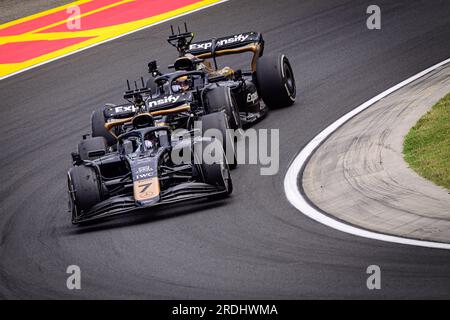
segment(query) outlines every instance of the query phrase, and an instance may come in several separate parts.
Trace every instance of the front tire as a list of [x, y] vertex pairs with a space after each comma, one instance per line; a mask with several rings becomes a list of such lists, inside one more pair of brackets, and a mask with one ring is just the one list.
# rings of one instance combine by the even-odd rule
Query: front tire
[[288, 59], [284, 54], [280, 54], [277, 56], [263, 56], [257, 61], [256, 76], [258, 92], [267, 106], [272, 109], [286, 107], [292, 105], [296, 99], [296, 86], [293, 71]]
[[231, 129], [236, 130], [240, 129], [242, 126], [239, 111], [237, 108], [236, 102], [234, 100], [231, 91], [229, 87], [217, 87], [207, 92], [206, 96], [208, 107], [208, 113], [223, 112], [226, 114], [229, 120], [229, 125]]
[[75, 221], [83, 211], [87, 211], [102, 200], [100, 186], [100, 182], [95, 169], [89, 166], [82, 165], [80, 166], [76, 166], [71, 169], [68, 174], [68, 184], [71, 210], [72, 212], [72, 221]]
[[222, 147], [225, 152], [226, 158], [230, 168], [233, 169], [237, 167], [237, 160], [235, 147], [234, 143], [234, 139], [228, 130], [230, 129], [225, 113], [221, 112], [217, 112], [208, 114], [201, 117], [203, 136], [207, 130], [212, 129], [217, 129], [220, 133], [220, 137], [215, 138], [221, 143]]
[[[227, 191], [217, 196], [213, 196], [213, 198], [223, 198], [228, 196], [232, 193], [233, 187], [229, 167], [222, 147], [218, 141], [215, 140], [207, 142], [203, 141], [202, 148], [198, 148], [194, 147], [194, 158], [197, 163], [192, 166], [196, 168], [196, 171], [200, 171], [198, 177], [202, 182], [218, 187], [223, 187]], [[221, 161], [212, 163], [206, 163], [203, 158], [203, 155], [207, 146], [209, 150], [220, 150], [221, 154]]]

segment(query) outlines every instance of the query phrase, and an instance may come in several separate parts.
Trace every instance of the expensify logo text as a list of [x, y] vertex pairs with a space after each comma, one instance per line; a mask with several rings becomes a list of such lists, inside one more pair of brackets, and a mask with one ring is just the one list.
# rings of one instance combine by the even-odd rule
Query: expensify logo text
[[[216, 43], [217, 46], [234, 43], [237, 42], [243, 42], [248, 39], [249, 35], [247, 34], [240, 34], [238, 35], [234, 35], [233, 37], [225, 39], [219, 40]], [[212, 41], [207, 41], [209, 42], [199, 43], [195, 43], [190, 45], [189, 50], [204, 49], [208, 49], [212, 47]]]

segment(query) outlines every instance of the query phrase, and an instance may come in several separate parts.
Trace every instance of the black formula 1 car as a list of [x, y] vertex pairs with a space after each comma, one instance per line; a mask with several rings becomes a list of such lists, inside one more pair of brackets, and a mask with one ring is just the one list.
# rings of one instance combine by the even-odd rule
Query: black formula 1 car
[[[295, 102], [296, 90], [293, 73], [289, 61], [285, 55], [263, 57], [264, 43], [261, 34], [253, 32], [193, 43], [193, 33], [188, 32], [186, 28], [184, 33], [172, 34], [167, 40], [178, 49], [179, 57], [171, 67], [175, 72], [163, 74], [158, 70], [156, 61], [149, 62], [149, 71], [153, 77], [145, 83], [141, 77], [141, 88], [135, 82], [132, 90], [129, 81], [124, 97], [129, 103], [121, 105], [108, 105], [92, 113], [91, 120], [92, 135], [89, 139], [86, 135], [78, 146], [78, 151], [72, 154], [73, 166], [68, 173], [69, 206], [74, 224], [95, 220], [135, 209], [207, 197], [226, 197], [233, 191], [229, 169], [236, 166], [234, 146], [234, 139], [230, 134], [230, 128], [235, 130], [253, 123], [264, 116], [270, 108], [290, 106]], [[251, 69], [247, 71], [235, 70], [228, 67], [218, 69], [216, 57], [241, 53], [253, 52]], [[201, 129], [203, 133], [211, 129], [217, 129], [221, 134], [211, 138], [196, 135], [195, 120], [201, 120]], [[189, 137], [172, 139], [173, 129], [184, 129]], [[216, 155], [215, 162], [196, 161], [207, 153]], [[189, 154], [189, 160], [179, 161], [173, 157], [180, 149], [184, 155]]]
[[[153, 117], [148, 113], [140, 113], [132, 118], [126, 126], [125, 132], [117, 137], [117, 145], [115, 149], [108, 147], [103, 137], [86, 137], [78, 144], [78, 152], [72, 153], [73, 165], [68, 174], [69, 209], [72, 215], [72, 223], [77, 224], [111, 216], [137, 209], [203, 198], [224, 198], [232, 192], [232, 181], [221, 143], [217, 140], [194, 136], [190, 133], [182, 139], [172, 140], [170, 126], [156, 126]], [[204, 122], [213, 126], [218, 121], [225, 121], [225, 114], [218, 112], [205, 116]]]
[[[269, 108], [285, 107], [294, 104], [296, 96], [296, 87], [293, 72], [288, 58], [283, 54], [263, 56], [264, 42], [261, 33], [250, 32], [193, 43], [194, 34], [188, 31], [185, 23], [185, 32], [172, 33], [167, 40], [179, 51], [179, 58], [168, 68], [174, 68], [174, 72], [162, 74], [158, 69], [156, 61], [148, 63], [151, 78], [145, 83], [141, 77], [142, 88], [138, 89], [136, 82], [132, 91], [128, 82], [128, 90], [124, 96], [130, 103], [121, 105], [107, 105], [103, 108], [93, 112], [91, 119], [93, 137], [104, 137], [110, 147], [117, 143], [117, 138], [124, 130], [116, 124], [121, 121], [126, 122], [140, 112], [151, 112], [156, 122], [174, 128], [184, 128], [191, 130], [195, 121], [207, 114], [222, 112], [226, 115], [226, 122], [220, 124], [219, 130], [223, 132], [223, 144], [225, 150], [235, 150], [224, 146], [231, 144], [233, 139], [226, 133], [226, 129], [230, 128], [235, 130], [250, 125], [265, 115]], [[253, 56], [249, 70], [234, 70], [228, 67], [218, 68], [217, 57], [239, 53], [252, 52]], [[226, 154], [232, 169], [235, 165], [235, 155]]]

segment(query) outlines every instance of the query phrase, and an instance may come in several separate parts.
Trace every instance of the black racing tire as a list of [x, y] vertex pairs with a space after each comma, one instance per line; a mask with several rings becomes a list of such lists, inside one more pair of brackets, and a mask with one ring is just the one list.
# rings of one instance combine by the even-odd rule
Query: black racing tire
[[287, 57], [283, 54], [279, 54], [278, 56], [264, 56], [258, 59], [256, 70], [256, 79], [258, 91], [264, 102], [271, 109], [287, 107], [295, 103], [296, 97], [296, 87], [293, 70]]
[[222, 146], [225, 151], [227, 161], [231, 170], [237, 167], [237, 159], [234, 141], [234, 139], [228, 130], [229, 129], [229, 124], [226, 116], [224, 112], [216, 112], [214, 113], [208, 114], [201, 117], [202, 129], [203, 136], [207, 130], [212, 129], [216, 129], [220, 131], [221, 135], [221, 139], [218, 139]]
[[225, 86], [217, 87], [210, 90], [205, 94], [206, 98], [208, 107], [207, 108], [208, 113], [225, 112], [229, 120], [229, 125], [231, 129], [236, 130], [242, 128], [242, 126], [239, 111], [236, 103], [233, 98], [230, 88]]
[[80, 156], [81, 160], [92, 160], [106, 154], [107, 148], [106, 141], [104, 137], [93, 137], [93, 138], [82, 140], [78, 145], [78, 153]]
[[71, 169], [68, 174], [68, 182], [70, 201], [72, 208], [71, 207], [73, 222], [81, 212], [88, 210], [101, 201], [102, 199], [100, 187], [100, 182], [95, 169], [89, 166], [81, 165], [80, 166], [76, 166]]
[[[194, 148], [194, 158], [200, 164], [193, 164], [193, 168], [200, 173], [197, 177], [203, 182], [214, 186], [221, 187], [225, 187], [226, 192], [216, 196], [212, 196], [214, 199], [227, 197], [232, 193], [233, 187], [231, 178], [230, 171], [224, 152], [220, 144], [216, 139], [211, 141], [202, 141], [202, 148]], [[222, 156], [222, 160], [217, 163], [206, 163], [203, 160], [203, 153], [207, 150], [211, 150], [214, 149], [215, 151], [220, 150]], [[211, 144], [218, 144], [214, 147], [212, 147]]]
[[112, 146], [116, 144], [117, 140], [105, 127], [106, 120], [104, 114], [103, 109], [99, 109], [92, 112], [91, 117], [91, 123], [92, 137], [104, 137], [108, 146]]

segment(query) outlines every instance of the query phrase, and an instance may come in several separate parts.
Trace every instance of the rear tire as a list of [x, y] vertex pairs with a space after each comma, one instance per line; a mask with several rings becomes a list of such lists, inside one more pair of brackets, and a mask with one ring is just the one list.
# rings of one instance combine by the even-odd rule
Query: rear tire
[[116, 144], [117, 140], [105, 127], [106, 120], [103, 111], [103, 109], [94, 110], [91, 116], [91, 123], [92, 137], [101, 137], [105, 138], [106, 141], [108, 146], [112, 146]]
[[234, 141], [228, 130], [229, 126], [226, 115], [222, 112], [216, 112], [214, 113], [208, 114], [201, 117], [203, 136], [208, 129], [214, 129], [218, 130], [221, 134], [220, 139], [217, 139], [221, 144], [226, 156], [227, 161], [231, 170], [237, 167], [237, 163], [236, 152], [235, 148]]
[[296, 96], [296, 88], [294, 76], [289, 60], [285, 55], [280, 54], [277, 56], [263, 56], [257, 61], [256, 76], [258, 92], [267, 106], [272, 109], [286, 107], [291, 105], [295, 102]]
[[68, 174], [68, 181], [69, 193], [72, 215], [72, 220], [75, 221], [78, 215], [82, 212], [88, 210], [98, 203], [102, 200], [99, 180], [95, 169], [88, 166], [82, 165], [80, 166], [76, 166], [71, 169]]

